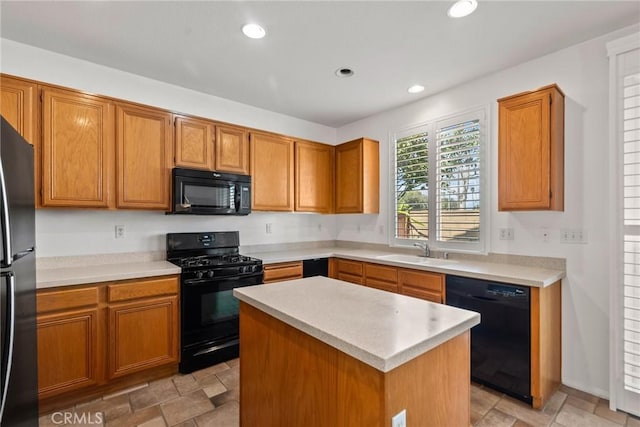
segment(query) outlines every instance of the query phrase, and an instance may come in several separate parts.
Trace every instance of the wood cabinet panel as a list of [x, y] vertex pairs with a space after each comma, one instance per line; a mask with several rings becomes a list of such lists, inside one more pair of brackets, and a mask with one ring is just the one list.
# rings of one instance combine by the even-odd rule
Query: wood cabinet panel
[[67, 310], [85, 306], [98, 305], [98, 287], [88, 287], [86, 288], [64, 289], [58, 289], [50, 291], [46, 290], [39, 292], [37, 296], [37, 311], [39, 314], [58, 310]]
[[37, 322], [39, 398], [42, 398], [96, 384], [98, 380], [99, 349], [98, 344], [98, 309], [92, 309], [39, 316]]
[[205, 120], [177, 116], [175, 119], [175, 166], [180, 167], [209, 170], [213, 170], [214, 164], [214, 127], [213, 123]]
[[334, 179], [334, 147], [324, 144], [302, 141], [295, 141], [295, 211], [330, 213], [333, 207]]
[[110, 184], [113, 173], [113, 109], [111, 103], [101, 98], [69, 91], [45, 88], [43, 93], [42, 178], [42, 206], [106, 208], [110, 206]]
[[37, 97], [37, 84], [6, 76], [0, 76], [0, 114], [6, 119], [8, 123], [18, 131], [29, 143], [37, 145], [37, 115], [36, 113], [38, 104]]
[[364, 271], [364, 267], [362, 262], [358, 261], [354, 261], [342, 259], [338, 259], [336, 269], [338, 273], [344, 273], [353, 275], [358, 276], [362, 276]]
[[379, 265], [380, 264], [365, 263], [365, 277], [364, 284], [367, 286], [391, 292], [398, 292], [398, 286], [397, 282], [398, 278], [398, 269], [395, 267]]
[[444, 274], [421, 271], [404, 269], [398, 269], [398, 286], [399, 292], [405, 295], [416, 297], [439, 303], [444, 303]]
[[156, 366], [178, 361], [178, 296], [171, 296], [138, 302], [113, 305], [108, 308], [109, 318], [109, 378], [114, 378]]
[[216, 128], [215, 157], [215, 170], [220, 171], [249, 175], [249, 132], [244, 128], [218, 124]]
[[336, 146], [335, 151], [335, 213], [379, 213], [379, 142], [365, 138], [361, 138]]
[[499, 176], [498, 180], [499, 210], [503, 211], [518, 210], [564, 210], [564, 94], [555, 84], [536, 91], [499, 99]]
[[296, 262], [289, 262], [264, 265], [264, 276], [263, 283], [272, 283], [281, 281], [298, 279], [303, 277], [302, 262], [298, 261]]
[[170, 156], [172, 143], [171, 128], [171, 114], [161, 110], [142, 108], [120, 103], [117, 107], [117, 136], [116, 140], [117, 152], [117, 208], [135, 208], [168, 210], [170, 206]]
[[179, 281], [177, 277], [167, 277], [165, 278], [157, 278], [145, 280], [136, 279], [129, 282], [111, 284], [107, 285], [107, 298], [108, 302], [116, 302], [134, 299], [152, 297], [171, 294], [177, 294], [179, 290]]
[[293, 141], [282, 136], [260, 133], [251, 133], [250, 148], [252, 183], [252, 209], [267, 211], [293, 211], [294, 166], [294, 148]]

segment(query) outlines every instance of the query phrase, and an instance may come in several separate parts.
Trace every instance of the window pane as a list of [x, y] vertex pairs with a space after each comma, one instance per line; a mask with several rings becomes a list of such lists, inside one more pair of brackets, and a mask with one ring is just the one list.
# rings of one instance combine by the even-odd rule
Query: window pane
[[438, 241], [478, 242], [480, 237], [480, 120], [472, 120], [448, 126], [437, 130], [437, 201], [438, 222], [437, 237]]
[[428, 132], [420, 132], [396, 140], [396, 169], [395, 196], [396, 218], [395, 238], [422, 239], [428, 238]]

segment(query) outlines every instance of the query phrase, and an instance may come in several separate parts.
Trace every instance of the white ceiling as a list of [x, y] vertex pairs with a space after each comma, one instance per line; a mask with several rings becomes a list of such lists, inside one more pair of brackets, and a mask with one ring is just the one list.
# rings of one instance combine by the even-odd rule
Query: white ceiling
[[[640, 21], [640, 1], [479, 1], [478, 9], [469, 17], [455, 20], [447, 17], [446, 12], [452, 1], [354, 1], [223, 2], [219, 1], [104, 1], [31, 2], [2, 0], [0, 4], [0, 35], [5, 38], [262, 108], [334, 127], [411, 102], [462, 83]], [[241, 34], [240, 27], [251, 20], [266, 27], [267, 38], [252, 41]], [[355, 75], [349, 78], [337, 78], [333, 72], [340, 67], [353, 68]], [[407, 94], [407, 87], [417, 83], [427, 88], [419, 95]]]

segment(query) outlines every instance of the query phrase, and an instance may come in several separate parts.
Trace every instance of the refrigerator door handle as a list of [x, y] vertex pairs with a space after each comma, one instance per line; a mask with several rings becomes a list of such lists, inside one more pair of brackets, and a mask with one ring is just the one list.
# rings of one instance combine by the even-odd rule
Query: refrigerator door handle
[[8, 346], [3, 346], [2, 351], [7, 350], [7, 355], [1, 360], [5, 361], [5, 368], [4, 366], [5, 377], [1, 379], [1, 386], [2, 386], [0, 406], [0, 425], [1, 425], [7, 398], [8, 389], [12, 366], [15, 328], [15, 275], [11, 272], [6, 272], [1, 275], [7, 278], [8, 294], [7, 315], [9, 328], [6, 334], [7, 336]]
[[9, 267], [12, 263], [11, 236], [9, 217], [9, 209], [7, 195], [7, 189], [2, 163], [0, 161], [0, 177], [1, 213], [2, 239], [2, 246], [3, 250], [1, 262], [1, 267]]

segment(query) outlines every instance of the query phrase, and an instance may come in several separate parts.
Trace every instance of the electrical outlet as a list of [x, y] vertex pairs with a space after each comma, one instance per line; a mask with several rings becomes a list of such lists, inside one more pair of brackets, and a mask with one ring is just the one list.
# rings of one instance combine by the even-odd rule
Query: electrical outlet
[[406, 410], [403, 409], [403, 410], [394, 416], [392, 418], [392, 422], [391, 427], [405, 427], [407, 426], [406, 421]]
[[272, 223], [266, 223], [265, 230], [266, 234], [272, 234]]
[[125, 226], [123, 225], [116, 225], [115, 228], [115, 238], [117, 239], [126, 237], [125, 236]]
[[543, 242], [547, 243], [549, 242], [551, 237], [551, 233], [550, 229], [546, 228], [541, 228], [540, 231], [540, 238]]
[[499, 231], [499, 236], [500, 240], [514, 240], [514, 229], [512, 228], [500, 228]]
[[587, 244], [587, 232], [582, 229], [560, 229], [560, 243], [581, 244]]

